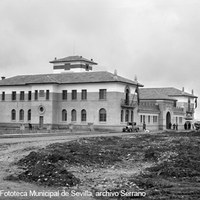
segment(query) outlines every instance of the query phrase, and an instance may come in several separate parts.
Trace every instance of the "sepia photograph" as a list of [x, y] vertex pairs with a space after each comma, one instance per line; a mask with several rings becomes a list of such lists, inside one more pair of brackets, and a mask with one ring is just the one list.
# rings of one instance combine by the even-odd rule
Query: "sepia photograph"
[[200, 109], [199, 105], [200, 85], [200, 1], [195, 0], [10, 0], [0, 0], [0, 164], [0, 199], [5, 200], [128, 200], [132, 199], [145, 200], [200, 200]]

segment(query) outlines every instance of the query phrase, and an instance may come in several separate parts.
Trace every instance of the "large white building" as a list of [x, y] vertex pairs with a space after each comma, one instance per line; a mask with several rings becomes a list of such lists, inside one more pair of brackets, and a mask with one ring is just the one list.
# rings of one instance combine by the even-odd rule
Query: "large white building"
[[93, 65], [98, 65], [93, 60], [89, 60], [79, 56], [71, 56], [61, 59], [56, 59], [52, 61], [54, 72], [51, 74], [25, 75], [20, 75], [9, 78], [4, 78], [0, 82], [0, 128], [10, 127], [17, 128], [22, 124], [26, 125], [31, 124], [35, 127], [42, 128], [50, 127], [51, 128], [68, 128], [72, 123], [76, 128], [86, 129], [89, 125], [93, 124], [95, 128], [99, 127], [104, 128], [108, 128], [120, 130], [126, 125], [128, 121], [135, 121], [140, 127], [145, 122], [148, 129], [156, 130], [169, 128], [170, 123], [177, 123], [181, 129], [186, 122], [189, 123], [194, 117], [195, 103], [197, 98], [194, 94], [190, 94], [174, 88], [141, 88], [144, 86], [135, 80], [130, 80], [120, 76], [116, 72], [112, 73], [104, 71], [92, 71]]

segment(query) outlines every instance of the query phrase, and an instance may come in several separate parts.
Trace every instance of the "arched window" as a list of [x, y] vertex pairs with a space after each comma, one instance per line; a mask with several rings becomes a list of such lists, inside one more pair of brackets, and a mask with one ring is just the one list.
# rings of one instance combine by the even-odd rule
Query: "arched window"
[[106, 110], [103, 108], [102, 107], [99, 111], [99, 121], [102, 122], [106, 122]]
[[121, 110], [121, 122], [123, 122], [124, 118], [124, 112], [125, 111]]
[[71, 121], [76, 121], [76, 110], [74, 108], [71, 112]]
[[82, 123], [84, 121], [86, 121], [87, 115], [87, 114], [85, 109], [84, 108], [81, 112], [81, 119]]
[[128, 105], [129, 105], [129, 98], [130, 90], [129, 86], [126, 86], [125, 91], [125, 104]]
[[134, 113], [135, 112], [131, 111], [131, 122], [133, 122], [134, 118]]
[[67, 112], [64, 108], [62, 111], [62, 121], [67, 121]]
[[28, 112], [28, 121], [32, 120], [31, 119], [31, 109], [29, 109]]
[[24, 110], [22, 108], [19, 112], [19, 120], [22, 120], [20, 121], [24, 120]]
[[11, 114], [11, 120], [16, 120], [16, 110], [14, 109], [12, 109]]
[[128, 122], [129, 120], [129, 110], [126, 110], [125, 121]]

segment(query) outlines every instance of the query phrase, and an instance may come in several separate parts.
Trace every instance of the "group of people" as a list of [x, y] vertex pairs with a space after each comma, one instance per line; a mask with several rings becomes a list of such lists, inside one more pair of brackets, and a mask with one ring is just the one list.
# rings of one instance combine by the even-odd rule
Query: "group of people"
[[178, 124], [177, 123], [175, 124], [176, 123], [172, 124], [170, 121], [169, 125], [169, 129], [172, 129], [173, 127], [173, 130], [178, 130]]
[[[185, 122], [184, 127], [185, 130], [190, 130], [191, 128], [191, 124], [192, 123], [188, 122], [189, 123]], [[194, 129], [194, 126], [192, 126], [192, 129]]]

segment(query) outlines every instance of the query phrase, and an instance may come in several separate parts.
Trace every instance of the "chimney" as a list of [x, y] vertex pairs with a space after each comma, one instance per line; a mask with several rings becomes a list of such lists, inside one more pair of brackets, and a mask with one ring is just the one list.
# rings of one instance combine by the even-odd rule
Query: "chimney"
[[192, 94], [193, 95], [194, 95], [194, 91], [193, 88], [191, 92]]
[[184, 87], [182, 87], [182, 94], [184, 91]]
[[57, 58], [56, 56], [54, 60], [57, 60]]
[[2, 76], [1, 79], [3, 80], [7, 77], [4, 76]]
[[137, 80], [138, 82], [137, 77], [135, 74], [134, 81], [137, 82]]
[[117, 71], [115, 68], [114, 73], [114, 79], [117, 80], [118, 80]]

